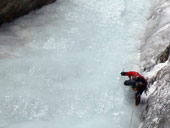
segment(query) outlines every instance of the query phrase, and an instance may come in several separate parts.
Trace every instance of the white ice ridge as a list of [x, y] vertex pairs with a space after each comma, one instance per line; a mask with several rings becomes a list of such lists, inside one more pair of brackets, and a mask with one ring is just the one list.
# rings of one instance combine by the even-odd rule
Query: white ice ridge
[[147, 79], [151, 79], [155, 77], [160, 70], [168, 64], [168, 59], [166, 62], [162, 63], [160, 63], [154, 66], [154, 67], [151, 71], [147, 72], [144, 73], [144, 75]]
[[[164, 67], [168, 64], [168, 59], [166, 62], [162, 63], [160, 63], [154, 66], [154, 67], [151, 71], [147, 72], [144, 73], [144, 76], [149, 80], [150, 80], [156, 77], [157, 73]], [[149, 86], [147, 94], [147, 97], [146, 95], [144, 96], [143, 94], [143, 98], [147, 99], [151, 94], [155, 91], [157, 82], [155, 82], [150, 86]]]

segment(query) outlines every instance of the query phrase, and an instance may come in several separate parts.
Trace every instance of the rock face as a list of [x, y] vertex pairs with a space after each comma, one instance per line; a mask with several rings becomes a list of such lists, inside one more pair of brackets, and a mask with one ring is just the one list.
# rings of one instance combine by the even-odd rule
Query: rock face
[[0, 24], [5, 23], [3, 22], [8, 22], [18, 17], [28, 13], [29, 12], [35, 9], [42, 7], [44, 5], [49, 4], [57, 0], [0, 0]]
[[[170, 0], [157, 0], [156, 4], [155, 4], [151, 10], [151, 15], [148, 19], [149, 21], [145, 34], [144, 39], [141, 44], [141, 68], [145, 74], [145, 76], [149, 78], [148, 79], [150, 83], [150, 96], [148, 98], [145, 108], [143, 116], [143, 122], [140, 126], [140, 128], [170, 128], [170, 62], [169, 58], [170, 50]], [[151, 89], [152, 88], [154, 88], [154, 90]]]

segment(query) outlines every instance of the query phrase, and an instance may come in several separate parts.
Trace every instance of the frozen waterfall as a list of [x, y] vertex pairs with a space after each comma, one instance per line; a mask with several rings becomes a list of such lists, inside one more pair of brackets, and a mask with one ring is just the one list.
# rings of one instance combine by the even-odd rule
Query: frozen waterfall
[[[127, 78], [121, 78], [119, 73], [125, 68], [125, 70], [132, 70], [137, 60], [138, 50], [141, 36], [145, 26], [148, 9], [151, 6], [149, 0], [62, 0], [58, 0], [56, 3], [52, 4], [18, 19], [11, 23], [3, 25], [0, 29], [0, 119], [0, 128], [124, 128], [128, 126], [130, 118], [133, 100], [129, 94], [129, 88], [123, 87], [123, 80]], [[138, 114], [134, 114], [133, 127], [136, 128], [139, 122]]]

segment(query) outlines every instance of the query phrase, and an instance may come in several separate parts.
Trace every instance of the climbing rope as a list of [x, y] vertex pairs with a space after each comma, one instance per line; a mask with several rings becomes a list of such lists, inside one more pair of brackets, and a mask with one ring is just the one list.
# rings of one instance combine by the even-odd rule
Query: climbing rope
[[135, 107], [135, 103], [134, 102], [132, 109], [131, 117], [129, 125], [129, 128], [131, 128], [133, 116], [134, 111]]

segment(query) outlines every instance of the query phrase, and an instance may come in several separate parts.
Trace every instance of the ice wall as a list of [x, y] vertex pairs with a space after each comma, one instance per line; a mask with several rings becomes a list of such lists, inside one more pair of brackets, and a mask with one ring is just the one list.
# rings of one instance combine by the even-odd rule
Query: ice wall
[[[57, 2], [21, 18], [11, 23], [0, 28], [0, 108], [0, 128], [125, 128], [129, 123], [133, 102], [129, 95], [129, 87], [123, 87], [123, 80], [128, 78], [120, 78], [120, 72], [124, 66], [126, 70], [131, 70], [132, 64], [135, 62], [135, 58], [138, 51], [136, 48], [139, 42], [139, 36], [145, 25], [145, 17], [150, 4], [148, 0], [68, 0], [58, 0]], [[136, 128], [138, 125], [138, 114], [134, 114], [132, 127]], [[135, 113], [138, 111], [135, 108]]]
[[147, 103], [145, 107], [143, 107], [144, 111], [142, 116], [144, 120], [140, 127], [143, 128], [170, 128], [170, 83], [169, 85], [170, 79], [170, 63], [169, 59], [170, 43], [170, 1], [168, 0], [157, 0], [157, 1], [152, 8], [150, 17], [148, 19], [149, 22], [146, 29], [145, 35], [141, 44], [141, 69], [145, 72], [145, 76], [147, 77], [150, 84], [149, 93]]

